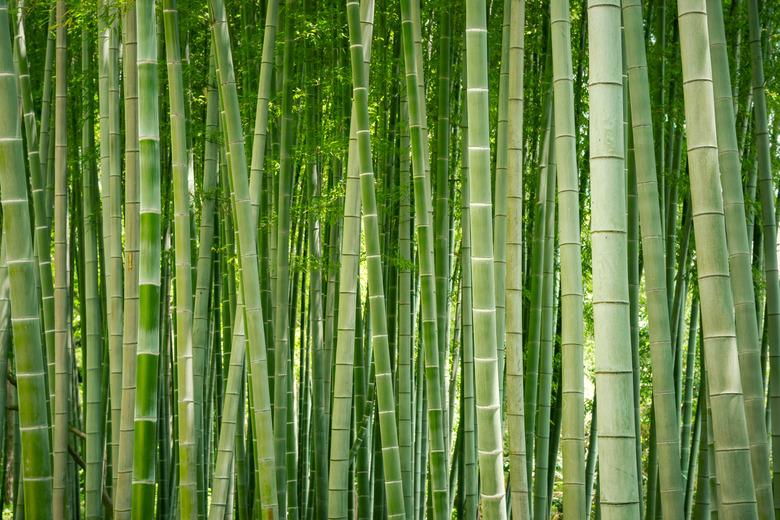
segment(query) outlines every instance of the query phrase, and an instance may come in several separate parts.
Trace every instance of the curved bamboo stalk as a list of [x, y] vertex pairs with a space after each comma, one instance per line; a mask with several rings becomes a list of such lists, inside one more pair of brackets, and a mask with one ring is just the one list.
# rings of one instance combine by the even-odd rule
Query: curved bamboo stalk
[[[337, 335], [334, 360], [330, 439], [330, 451], [328, 489], [328, 519], [347, 518], [351, 501], [348, 495], [350, 475], [350, 457], [351, 423], [356, 327], [359, 319], [356, 315], [356, 300], [358, 293], [358, 266], [360, 250], [360, 214], [359, 171], [357, 160], [356, 106], [354, 98], [351, 109], [346, 187], [344, 198], [343, 228], [339, 272]], [[364, 66], [369, 62], [373, 29], [373, 0], [367, 0], [361, 4], [361, 17], [363, 28], [363, 54]]]
[[[24, 1], [19, 1], [17, 7], [18, 12], [16, 37], [14, 43], [14, 55], [19, 77], [18, 85], [22, 103], [23, 119], [27, 144], [27, 153], [34, 221], [34, 250], [38, 263], [38, 275], [40, 283], [42, 308], [42, 323], [44, 330], [44, 336], [50, 371], [49, 378], [50, 392], [53, 392], [54, 316], [53, 276], [51, 261], [51, 239], [43, 188], [40, 151], [38, 147], [38, 131], [33, 103], [26, 44], [24, 17], [25, 5]], [[51, 26], [53, 29], [55, 10], [52, 10]], [[51, 45], [51, 49], [47, 48], [47, 52], [53, 52], [55, 46]], [[55, 403], [49, 402], [50, 407]]]

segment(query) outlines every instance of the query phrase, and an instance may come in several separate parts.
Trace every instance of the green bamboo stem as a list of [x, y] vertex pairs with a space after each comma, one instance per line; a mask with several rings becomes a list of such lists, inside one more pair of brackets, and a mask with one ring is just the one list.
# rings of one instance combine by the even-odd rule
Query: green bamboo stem
[[[54, 165], [55, 179], [55, 199], [54, 256], [55, 268], [54, 289], [55, 379], [54, 398], [53, 465], [54, 476], [53, 487], [53, 513], [56, 518], [64, 518], [68, 507], [67, 488], [67, 465], [68, 459], [67, 448], [69, 433], [68, 402], [69, 387], [68, 336], [69, 304], [68, 299], [68, 243], [67, 232], [68, 194], [66, 106], [67, 100], [67, 79], [66, 75], [67, 57], [65, 15], [65, 0], [59, 0], [56, 5], [55, 99], [55, 161]], [[30, 497], [32, 502], [37, 497]]]
[[571, 27], [569, 3], [565, 0], [550, 3], [555, 133], [555, 148], [558, 180], [559, 226], [558, 233], [561, 273], [561, 330], [562, 396], [564, 412], [561, 425], [564, 481], [564, 500], [567, 510], [576, 517], [585, 515], [584, 396], [583, 341], [583, 299], [580, 230], [579, 186], [576, 153], [573, 84], [571, 60]]
[[[553, 310], [554, 288], [554, 273], [555, 255], [554, 251], [556, 215], [555, 200], [557, 165], [555, 161], [555, 140], [550, 140], [546, 172], [547, 178], [545, 189], [545, 213], [543, 218], [544, 234], [542, 245], [544, 249], [540, 291], [541, 297], [541, 323], [539, 369], [539, 386], [536, 410], [536, 419], [533, 491], [533, 516], [537, 518], [546, 518], [549, 499], [548, 490], [548, 475], [550, 470], [548, 456], [550, 445], [550, 424], [552, 397], [553, 346], [554, 322]], [[551, 134], [555, 133], [554, 125], [551, 129]]]
[[227, 379], [225, 388], [219, 439], [217, 445], [217, 454], [212, 479], [212, 489], [209, 513], [209, 520], [220, 520], [226, 517], [228, 510], [229, 493], [234, 460], [234, 449], [239, 417], [239, 402], [243, 397], [242, 384], [244, 372], [244, 364], [246, 339], [244, 329], [244, 309], [239, 292], [234, 326]]
[[[451, 48], [452, 21], [449, 4], [443, 3], [440, 8], [439, 23], [438, 99], [436, 133], [435, 196], [433, 227], [434, 241], [435, 280], [438, 340], [440, 367], [446, 367], [446, 355], [448, 351], [449, 308], [450, 280], [450, 247], [449, 170], [450, 158], [449, 147], [451, 130], [450, 125]], [[440, 370], [442, 378], [445, 370]]]
[[[761, 23], [759, 18], [758, 3], [754, 0], [748, 0], [749, 36], [751, 52], [751, 73], [754, 110], [754, 138], [757, 150], [759, 192], [762, 214], [761, 222], [764, 250], [764, 271], [766, 287], [766, 316], [769, 346], [770, 372], [774, 372], [775, 377], [769, 377], [769, 397], [768, 404], [771, 423], [768, 428], [772, 435], [772, 452], [774, 461], [780, 459], [780, 377], [776, 377], [780, 374], [780, 287], [778, 283], [778, 265], [776, 247], [775, 189], [772, 177], [769, 142], [769, 131], [767, 125], [767, 111], [761, 40]], [[772, 490], [775, 498], [774, 507], [776, 517], [780, 512], [780, 463], [774, 463], [773, 468]], [[753, 372], [753, 382], [758, 381]], [[765, 503], [769, 498], [764, 494]], [[762, 507], [761, 514], [766, 513]]]
[[[104, 435], [103, 402], [101, 372], [103, 348], [102, 331], [102, 313], [98, 289], [98, 265], [96, 208], [97, 196], [95, 161], [92, 156], [94, 152], [94, 127], [93, 108], [91, 100], [83, 100], [82, 105], [82, 204], [85, 301], [83, 309], [86, 320], [86, 368], [87, 384], [85, 400], [86, 426], [85, 432], [87, 437], [86, 447], [85, 512], [88, 519], [102, 518], [103, 454]], [[91, 37], [86, 29], [82, 29], [81, 41], [82, 45], [82, 87], [86, 93], [91, 90]]]
[[414, 317], [412, 311], [412, 263], [411, 240], [412, 226], [411, 203], [411, 176], [410, 167], [408, 113], [406, 97], [403, 92], [400, 104], [399, 177], [400, 195], [398, 222], [399, 229], [398, 236], [399, 276], [398, 287], [398, 322], [397, 333], [398, 359], [397, 376], [398, 428], [401, 469], [404, 491], [404, 510], [411, 516], [413, 509], [413, 440], [413, 388], [412, 369], [413, 355], [412, 334]]
[[697, 248], [697, 272], [702, 305], [702, 326], [716, 461], [720, 469], [719, 510], [725, 518], [752, 517], [758, 516], [750, 461], [749, 444], [740, 376], [735, 327], [733, 319], [734, 308], [729, 279], [722, 195], [718, 166], [714, 102], [705, 4], [703, 0], [680, 0], [677, 5], [682, 63], [688, 155], [694, 228]]
[[110, 447], [112, 466], [112, 478], [117, 479], [119, 439], [120, 427], [121, 419], [123, 320], [123, 292], [122, 195], [122, 152], [120, 109], [119, 35], [118, 18], [119, 13], [115, 6], [106, 5], [111, 22], [109, 27], [108, 72], [108, 141], [102, 141], [101, 149], [108, 147], [108, 170], [101, 170], [104, 202], [103, 209], [103, 225], [107, 233], [108, 240], [104, 242], [104, 251], [106, 275], [107, 323], [110, 376], [110, 393], [111, 427]]
[[[281, 75], [282, 88], [281, 95], [281, 110], [278, 202], [276, 206], [277, 229], [276, 234], [276, 248], [274, 260], [276, 275], [274, 295], [275, 299], [274, 310], [274, 417], [279, 418], [286, 418], [288, 414], [287, 405], [287, 378], [290, 343], [289, 318], [290, 280], [289, 264], [291, 216], [291, 194], [293, 187], [294, 166], [291, 157], [294, 139], [292, 134], [294, 123], [291, 106], [291, 88], [292, 82], [291, 57], [294, 38], [293, 32], [294, 2], [287, 1], [285, 11], [285, 39]], [[287, 439], [287, 421], [277, 419], [274, 423], [274, 433], [275, 451], [279, 455], [276, 460], [276, 471], [280, 510], [285, 511], [295, 519], [298, 511], [294, 506], [287, 507], [290, 497], [295, 491], [295, 485], [290, 486], [291, 480], [288, 475], [292, 469], [287, 463], [287, 454], [289, 450]]]
[[625, 28], [624, 35], [630, 99], [632, 134], [634, 146], [637, 191], [649, 321], [653, 384], [653, 404], [656, 448], [658, 452], [661, 506], [665, 516], [674, 517], [682, 515], [683, 489], [680, 467], [679, 423], [674, 390], [674, 376], [671, 343], [671, 327], [676, 326], [674, 322], [670, 325], [663, 225], [660, 203], [649, 89], [641, 4], [635, 0], [622, 0], [622, 9]]
[[125, 110], [125, 222], [124, 238], [125, 242], [123, 332], [121, 415], [119, 429], [118, 459], [113, 463], [116, 467], [116, 478], [113, 488], [113, 514], [117, 520], [129, 518], [131, 503], [131, 484], [132, 480], [136, 363], [139, 317], [139, 270], [140, 228], [139, 199], [140, 195], [138, 121], [137, 43], [135, 6], [129, 6], [124, 9], [123, 22], [123, 81]]
[[[330, 440], [331, 438], [328, 486], [328, 519], [347, 518], [351, 500], [348, 495], [350, 476], [350, 463], [349, 448], [351, 436], [351, 417], [353, 390], [353, 372], [355, 353], [356, 324], [359, 320], [356, 314], [356, 300], [358, 293], [358, 267], [360, 251], [360, 179], [357, 157], [357, 107], [353, 98], [351, 109], [346, 186], [344, 200], [343, 228], [340, 257], [336, 346], [334, 360]], [[361, 4], [361, 19], [363, 23], [363, 37], [364, 67], [369, 62], [373, 29], [373, 10], [369, 1]]]
[[408, 102], [410, 137], [411, 142], [415, 224], [418, 246], [422, 320], [421, 333], [424, 354], [430, 465], [431, 469], [431, 486], [434, 514], [437, 519], [448, 517], [448, 485], [447, 458], [442, 369], [440, 363], [437, 322], [433, 228], [430, 183], [428, 177], [427, 154], [428, 145], [425, 112], [425, 101], [421, 86], [423, 81], [421, 52], [416, 43], [416, 35], [419, 31], [419, 24], [415, 15], [419, 13], [419, 3], [415, 0], [402, 0], [401, 5], [402, 31], [402, 44]]
[[[502, 408], [504, 404], [504, 378], [506, 338], [505, 333], [506, 320], [505, 316], [506, 280], [507, 202], [506, 197], [496, 196], [494, 200], [494, 215], [493, 222], [494, 228], [493, 245], [495, 265], [494, 269], [496, 298], [496, 334], [498, 363], [499, 387]], [[499, 75], [498, 106], [496, 133], [495, 182], [494, 190], [497, 195], [507, 193], [508, 130], [509, 108], [508, 90], [509, 86], [509, 46], [511, 18], [511, 0], [504, 0], [503, 7], [501, 41], [501, 55]]]
[[247, 168], [230, 43], [224, 4], [221, 0], [211, 0], [209, 4], [222, 104], [225, 108], [225, 126], [226, 140], [230, 154], [229, 159], [239, 242], [239, 266], [241, 270], [241, 289], [243, 293], [248, 334], [250, 368], [252, 376], [252, 394], [257, 442], [256, 467], [258, 474], [262, 515], [267, 518], [276, 518], [279, 513], [276, 480], [271, 468], [276, 467], [273, 439], [273, 425], [271, 415], [269, 382], [262, 306], [260, 297], [256, 243], [256, 226], [249, 193]]
[[[54, 351], [54, 307], [53, 284], [50, 247], [51, 239], [45, 204], [41, 174], [41, 159], [38, 144], [38, 132], [33, 104], [31, 82], [26, 47], [24, 19], [25, 2], [19, 1], [17, 7], [18, 13], [16, 35], [14, 42], [14, 58], [18, 68], [18, 83], [22, 104], [23, 119], [27, 146], [27, 152], [34, 221], [34, 249], [37, 259], [41, 292], [42, 316], [47, 355], [52, 358]], [[50, 389], [54, 381], [49, 379]], [[53, 368], [53, 360], [48, 364]], [[50, 377], [55, 375], [52, 369]]]
[[371, 345], [373, 350], [385, 486], [389, 518], [405, 519], [402, 476], [401, 471], [391, 364], [388, 342], [379, 230], [369, 125], [367, 67], [364, 61], [365, 52], [361, 32], [359, 3], [351, 0], [347, 2], [347, 14], [349, 25], [354, 105], [356, 109], [356, 125], [357, 145], [363, 214], [362, 221], [365, 232], [366, 256], [368, 272], [370, 313], [371, 319]]
[[467, 106], [469, 114], [468, 144], [470, 197], [469, 202], [472, 227], [472, 255], [474, 332], [475, 342], [474, 360], [476, 409], [481, 505], [483, 515], [489, 518], [506, 518], [503, 464], [501, 416], [497, 351], [492, 216], [488, 106], [486, 3], [482, 0], [467, 0], [466, 7]]
[[[41, 120], [39, 144], [39, 151], [41, 190], [46, 188], [48, 174], [51, 168], [50, 153], [53, 143], [50, 137], [52, 131], [51, 118], [53, 75], [55, 48], [55, 20], [56, 10], [54, 5], [50, 7], [48, 23], [46, 31], [47, 35], [41, 102]], [[53, 356], [53, 317], [52, 319], [51, 332], [46, 343], [47, 355]], [[45, 203], [46, 227], [50, 230], [52, 208]], [[51, 365], [52, 372], [49, 376], [51, 384], [53, 382], [53, 365]]]
[[176, 356], [178, 401], [178, 421], [179, 514], [184, 518], [195, 518], [198, 512], [197, 439], [200, 428], [196, 423], [195, 406], [193, 338], [192, 324], [193, 318], [193, 301], [190, 240], [190, 207], [188, 183], [188, 159], [183, 79], [179, 35], [178, 10], [176, 0], [163, 0], [163, 16], [169, 93], [173, 188], [175, 255]]
[[589, 35], [589, 67], [591, 198], [591, 230], [593, 258], [593, 308], [594, 316], [596, 392], [599, 401], [598, 412], [600, 456], [599, 467], [600, 508], [604, 518], [635, 518], [639, 516], [638, 478], [635, 445], [636, 432], [633, 417], [633, 373], [630, 345], [626, 223], [626, 173], [624, 167], [622, 54], [620, 5], [618, 1], [588, 0]]
[[730, 273], [730, 279], [735, 311], [737, 342], [741, 380], [743, 391], [752, 469], [758, 509], [760, 518], [772, 518], [775, 508], [773, 501], [769, 461], [770, 455], [766, 430], [763, 382], [757, 375], [761, 372], [760, 348], [751, 261], [752, 257], [745, 224], [744, 198], [741, 177], [741, 167], [738, 149], [725, 31], [721, 3], [707, 0], [708, 26], [712, 64], [713, 86], [718, 145], [718, 155], [723, 195]]
[[139, 258], [139, 300], [134, 427], [131, 514], [134, 519], [148, 518], [154, 513], [156, 484], [156, 450], [150, 450], [158, 435], [158, 367], [160, 355], [160, 332], [161, 326], [159, 309], [161, 300], [161, 185], [159, 119], [159, 91], [157, 75], [157, 38], [154, 0], [141, 0], [136, 2], [137, 37], [139, 172], [140, 197]]
[[[197, 428], [207, 429], [210, 423], [205, 418], [203, 385], [207, 380], [205, 363], [209, 350], [208, 345], [209, 328], [212, 324], [209, 319], [210, 304], [215, 305], [210, 299], [212, 280], [217, 283], [217, 276], [212, 267], [214, 259], [213, 246], [215, 242], [215, 208], [217, 196], [217, 171], [219, 127], [219, 108], [214, 55], [211, 51], [209, 61], [209, 75], [207, 91], [206, 123], [200, 220], [198, 228], [199, 240], [193, 313], [193, 328], [192, 332], [194, 357], [195, 417]], [[199, 439], [198, 454], [199, 477], [206, 481], [207, 466], [203, 452], [207, 445], [202, 435]], [[202, 497], [198, 502], [204, 506]], [[205, 493], [205, 487], [199, 491]]]
[[541, 352], [542, 312], [544, 248], [544, 237], [546, 229], [547, 193], [547, 184], [550, 178], [547, 174], [550, 158], [549, 154], [552, 149], [550, 145], [553, 134], [552, 121], [552, 97], [547, 99], [544, 137], [542, 141], [543, 151], [541, 152], [536, 197], [534, 208], [534, 223], [530, 249], [530, 268], [528, 276], [530, 280], [530, 305], [526, 361], [528, 382], [524, 390], [525, 427], [527, 458], [526, 462], [529, 487], [531, 487], [533, 474], [533, 458], [535, 454], [536, 428], [539, 372]]
[[[685, 375], [683, 404], [681, 422], [681, 468], [686, 479], [689, 487], [693, 479], [688, 470], [690, 459], [695, 457], [695, 452], [692, 456], [692, 443], [690, 442], [692, 434], [691, 425], [691, 418], [693, 414], [693, 393], [695, 364], [697, 348], [697, 341], [699, 329], [699, 299], [694, 295], [691, 305]], [[695, 420], [699, 420], [698, 411]], [[686, 490], [686, 497], [689, 495]]]
[[[629, 129], [631, 125], [630, 108], [630, 97], [628, 83], [628, 71], [625, 62], [625, 42], [623, 47], [624, 65], [623, 69], [624, 117], [623, 121], [626, 156], [624, 167], [626, 171], [627, 189], [627, 235], [629, 302], [633, 387], [634, 424], [636, 433], [641, 431], [640, 355], [639, 348], [639, 309], [640, 281], [639, 240], [639, 214], [637, 200], [638, 196], [633, 135]], [[637, 469], [637, 474], [642, 475], [642, 456], [641, 435], [637, 435], [635, 442]], [[638, 494], [641, 505], [643, 501], [642, 479], [638, 479]]]
[[[526, 465], [526, 439], [524, 409], [523, 327], [523, 237], [522, 232], [523, 204], [523, 120], [524, 100], [523, 92], [525, 47], [525, 0], [509, 1], [510, 14], [508, 80], [507, 89], [509, 118], [507, 133], [507, 210], [506, 285], [506, 376], [505, 391], [506, 425], [509, 441], [510, 486], [513, 516], [519, 518], [530, 516], [528, 476]], [[462, 264], [465, 276], [468, 260], [464, 258]], [[467, 449], [473, 448], [471, 443]]]
[[18, 410], [20, 444], [25, 453], [20, 465], [24, 492], [28, 498], [24, 504], [24, 512], [28, 518], [50, 518], [52, 514], [52, 477], [46, 385], [46, 377], [37, 294], [29, 289], [29, 281], [34, 279], [33, 237], [31, 227], [21, 131], [17, 118], [8, 115], [18, 113], [17, 80], [13, 67], [8, 7], [6, 0], [0, 0], [0, 112], [7, 116], [0, 119], [0, 193], [2, 197], [4, 238], [3, 243], [7, 252], [6, 261], [10, 283], [11, 323], [15, 343], [14, 356], [18, 402], [28, 403]]

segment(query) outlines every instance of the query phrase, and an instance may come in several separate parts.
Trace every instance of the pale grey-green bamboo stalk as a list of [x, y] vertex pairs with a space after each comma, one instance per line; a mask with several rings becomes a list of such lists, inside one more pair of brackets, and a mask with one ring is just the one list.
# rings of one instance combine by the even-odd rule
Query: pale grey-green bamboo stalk
[[[510, 11], [507, 96], [508, 100], [507, 165], [507, 192], [506, 299], [506, 376], [505, 391], [506, 425], [509, 441], [510, 486], [513, 518], [528, 518], [530, 514], [525, 432], [524, 393], [522, 310], [523, 290], [523, 238], [522, 234], [523, 222], [523, 116], [524, 102], [523, 93], [525, 38], [525, 0], [513, 0], [508, 3]], [[463, 270], [467, 269], [464, 258]]]
[[[769, 413], [771, 420], [769, 427], [772, 435], [773, 477], [773, 487], [775, 516], [780, 515], [780, 287], [778, 283], [777, 236], [775, 206], [776, 191], [772, 177], [765, 85], [763, 66], [763, 53], [761, 45], [761, 26], [757, 0], [749, 0], [748, 5], [752, 87], [754, 107], [754, 136], [757, 152], [759, 191], [762, 213], [762, 228], [764, 255], [764, 270], [766, 289], [766, 319], [768, 335], [770, 367], [769, 388]], [[755, 372], [752, 377], [757, 378]]]
[[753, 518], [758, 516], [750, 460], [749, 445], [737, 351], [733, 301], [730, 286], [722, 195], [718, 167], [714, 101], [705, 0], [678, 0], [678, 18], [682, 65], [691, 196], [697, 252], [698, 281], [701, 298], [703, 344], [711, 411], [717, 472], [720, 476], [719, 511], [725, 518]]
[[683, 513], [684, 490], [680, 465], [679, 424], [675, 391], [667, 285], [663, 227], [660, 204], [651, 107], [641, 3], [637, 0], [622, 0], [622, 6], [630, 104], [639, 215], [642, 244], [651, 348], [653, 403], [656, 448], [658, 453], [661, 506], [664, 516], [671, 518], [680, 517]]
[[721, 2], [707, 0], [707, 21], [710, 40], [719, 164], [722, 188], [730, 272], [731, 289], [734, 301], [739, 362], [750, 448], [751, 464], [759, 517], [769, 519], [775, 515], [769, 462], [770, 458], [765, 417], [763, 379], [757, 375], [761, 373], [761, 356], [752, 268], [752, 253], [745, 223], [744, 196], [742, 186], [741, 164], [738, 149], [726, 37]]
[[559, 214], [559, 226], [561, 317], [562, 406], [561, 447], [563, 458], [564, 501], [567, 512], [576, 517], [585, 516], [584, 393], [583, 343], [584, 329], [580, 229], [579, 184], [577, 167], [572, 66], [571, 61], [571, 18], [568, 0], [554, 0], [550, 3], [555, 131], [555, 147], [557, 174]]
[[622, 54], [620, 4], [618, 0], [588, 0], [590, 151], [591, 185], [591, 220], [596, 389], [598, 401], [599, 483], [601, 516], [607, 519], [638, 518], [640, 510], [635, 442], [636, 435], [633, 406], [633, 371], [630, 345], [628, 274], [627, 267], [626, 176], [624, 167]]

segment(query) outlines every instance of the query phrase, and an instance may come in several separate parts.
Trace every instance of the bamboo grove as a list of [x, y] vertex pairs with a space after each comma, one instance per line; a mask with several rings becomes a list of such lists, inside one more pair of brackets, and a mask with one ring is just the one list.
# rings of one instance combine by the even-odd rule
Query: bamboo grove
[[158, 0], [0, 0], [0, 375], [0, 499], [4, 518], [26, 519], [477, 519], [780, 519], [780, 290], [777, 237], [780, 119], [780, 5], [771, 0]]

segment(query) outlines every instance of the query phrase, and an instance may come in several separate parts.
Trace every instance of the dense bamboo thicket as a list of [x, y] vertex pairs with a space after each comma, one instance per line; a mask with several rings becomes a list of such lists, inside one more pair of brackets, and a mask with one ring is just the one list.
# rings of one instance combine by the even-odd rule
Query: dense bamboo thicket
[[5, 519], [416, 519], [780, 519], [780, 287], [777, 174], [780, 164], [780, 5], [771, 0], [342, 0], [0, 0], [0, 400], [0, 501]]

